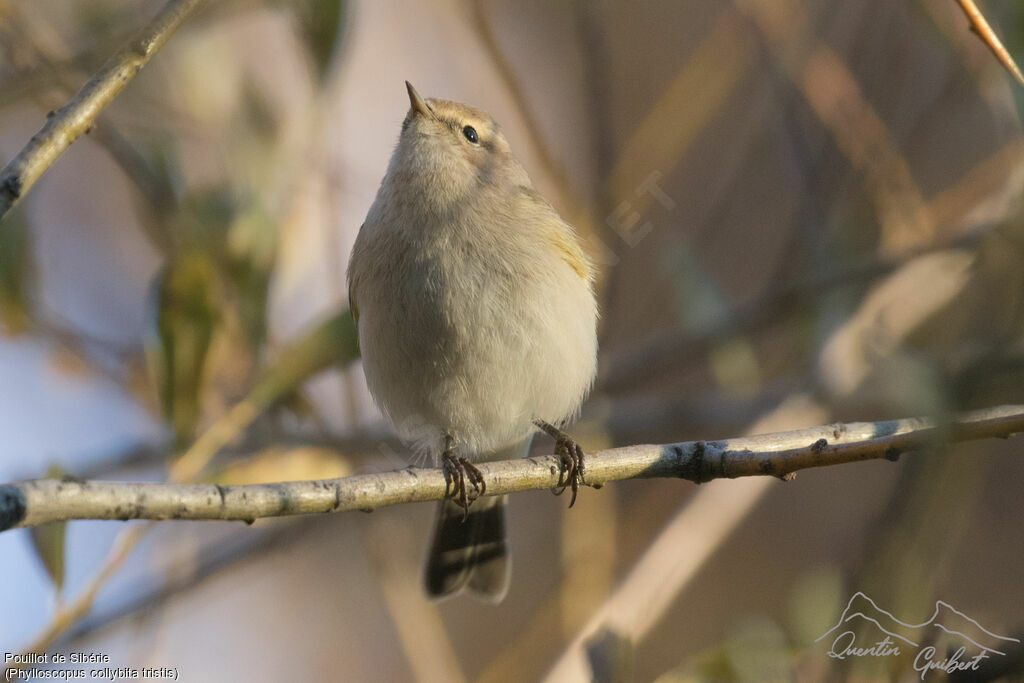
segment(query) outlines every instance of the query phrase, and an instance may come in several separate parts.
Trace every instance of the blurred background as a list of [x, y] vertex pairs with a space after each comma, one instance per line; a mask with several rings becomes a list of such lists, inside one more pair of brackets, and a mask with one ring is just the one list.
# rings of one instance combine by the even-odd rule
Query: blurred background
[[[588, 451], [615, 445], [719, 438], [847, 421], [930, 415], [1024, 401], [1024, 256], [1022, 91], [973, 33], [955, 0], [691, 0], [680, 2], [453, 0], [233, 0], [209, 4], [192, 18], [0, 224], [0, 481], [58, 474], [105, 479], [164, 480], [170, 463], [213, 425], [227, 426], [228, 441], [199, 454], [200, 479], [233, 483], [328, 477], [403, 467], [408, 454], [383, 425], [352, 354], [344, 274], [350, 248], [386, 167], [408, 106], [406, 78], [423, 94], [477, 105], [494, 115], [543, 194], [578, 228], [601, 271], [601, 364], [596, 388], [573, 432]], [[511, 592], [498, 608], [459, 598], [435, 605], [424, 600], [419, 581], [434, 505], [402, 505], [373, 512], [240, 523], [77, 522], [1, 533], [0, 647], [107, 653], [112, 666], [176, 666], [182, 680], [577, 680], [595, 672], [603, 680], [920, 680], [907, 657], [831, 659], [823, 635], [858, 590], [905, 622], [924, 622], [942, 599], [997, 634], [1024, 635], [1024, 511], [1022, 442], [1012, 440], [941, 447], [900, 459], [803, 471], [792, 481], [628, 481], [582, 492], [575, 507], [543, 491], [514, 495], [510, 507], [514, 568]], [[0, 158], [6, 162], [164, 3], [152, 0], [0, 0]], [[1024, 4], [990, 1], [981, 6], [1012, 54], [1024, 56]], [[992, 663], [1020, 677], [1024, 661], [1019, 646]], [[256, 420], [238, 419], [238, 404], [257, 406]]]

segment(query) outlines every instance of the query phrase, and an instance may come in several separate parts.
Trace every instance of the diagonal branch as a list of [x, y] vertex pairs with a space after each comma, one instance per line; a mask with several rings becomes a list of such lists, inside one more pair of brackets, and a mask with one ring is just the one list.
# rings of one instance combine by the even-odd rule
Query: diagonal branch
[[[409, 468], [397, 471], [321, 480], [228, 486], [84, 481], [69, 479], [37, 479], [0, 486], [0, 530], [68, 519], [140, 519], [238, 520], [250, 522], [256, 518], [353, 510], [369, 510], [387, 505], [441, 499], [447, 490], [444, 475], [440, 469]], [[717, 441], [697, 441], [660, 445], [636, 445], [600, 451], [587, 457], [587, 482], [595, 488], [613, 480], [660, 477], [685, 479], [699, 483], [714, 479], [766, 475], [789, 479], [797, 470], [874, 459], [896, 459], [902, 452], [958, 441], [1007, 436], [1024, 431], [1024, 405], [1008, 405], [965, 413], [947, 422], [916, 418], [869, 423], [836, 424], [794, 431]], [[499, 495], [526, 490], [550, 488], [559, 484], [559, 461], [554, 455], [478, 464], [487, 484], [486, 495]]]
[[970, 22], [971, 28], [1010, 74], [1022, 85], [1024, 85], [1024, 77], [1011, 56], [991, 27], [973, 0], [956, 0]]
[[49, 115], [44, 126], [0, 173], [0, 220], [76, 138], [87, 132], [102, 109], [113, 100], [203, 0], [169, 0], [152, 21], [138, 36], [107, 61], [100, 69], [67, 104]]

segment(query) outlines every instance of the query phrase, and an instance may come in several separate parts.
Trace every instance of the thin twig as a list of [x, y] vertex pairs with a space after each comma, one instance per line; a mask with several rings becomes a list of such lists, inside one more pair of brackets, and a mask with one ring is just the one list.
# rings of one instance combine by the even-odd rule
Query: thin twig
[[170, 0], [147, 27], [133, 40], [105, 63], [100, 69], [66, 105], [49, 115], [44, 126], [0, 173], [0, 220], [71, 143], [90, 128], [98, 115], [166, 42], [175, 31], [204, 0]]
[[1024, 77], [1012, 57], [1003, 45], [973, 0], [956, 0], [970, 21], [971, 28], [1005, 68], [1009, 71], [1020, 84], [1024, 86]]
[[217, 452], [246, 429], [261, 414], [263, 407], [250, 399], [244, 399], [216, 419], [177, 460], [172, 463], [169, 469], [169, 477], [171, 481], [184, 482], [195, 479], [206, 466]]
[[[394, 504], [443, 499], [447, 486], [441, 469], [408, 468], [397, 471], [319, 480], [231, 486], [83, 481], [68, 479], [37, 479], [0, 486], [0, 530], [68, 519], [168, 519], [253, 521], [257, 518], [375, 508]], [[660, 477], [685, 479], [699, 483], [715, 479], [767, 475], [789, 480], [797, 470], [874, 459], [894, 459], [904, 452], [947, 442], [1009, 436], [1024, 430], [1024, 405], [1009, 405], [965, 413], [948, 422], [917, 418], [868, 423], [837, 424], [801, 430], [718, 441], [701, 441], [656, 445], [638, 445], [604, 450], [587, 456], [587, 480], [596, 487], [613, 480]], [[477, 464], [487, 483], [487, 495], [501, 495], [519, 491], [552, 488], [560, 483], [559, 459], [553, 455]]]
[[[173, 188], [169, 187], [163, 178], [153, 172], [141, 154], [112, 126], [105, 123], [98, 117], [89, 130], [91, 136], [120, 168], [125, 178], [130, 181], [147, 203], [147, 208], [152, 217], [141, 223], [153, 244], [163, 253], [167, 253], [171, 245], [169, 236], [161, 219], [172, 207], [174, 197]], [[62, 69], [57, 64], [62, 61], [37, 39], [31, 27], [21, 14], [20, 8], [10, 7], [12, 29], [26, 50], [30, 51], [40, 70], [68, 97], [74, 93], [73, 77], [66, 74], [67, 68]], [[36, 103], [47, 110], [57, 106], [65, 98], [48, 93], [35, 93]]]

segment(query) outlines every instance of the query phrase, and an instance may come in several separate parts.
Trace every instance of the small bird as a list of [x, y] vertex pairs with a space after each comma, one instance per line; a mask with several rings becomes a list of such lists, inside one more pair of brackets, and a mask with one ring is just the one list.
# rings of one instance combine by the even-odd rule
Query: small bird
[[559, 427], [576, 415], [595, 378], [597, 306], [593, 291], [593, 269], [573, 229], [535, 189], [522, 165], [515, 159], [498, 124], [485, 112], [457, 102], [423, 97], [406, 81], [411, 106], [385, 176], [355, 242], [348, 269], [349, 296], [369, 391], [401, 437], [444, 468], [449, 494], [440, 504], [425, 577], [426, 592], [436, 599], [463, 591], [490, 602], [500, 602], [509, 588], [510, 570], [504, 524], [505, 496], [483, 497], [487, 485], [473, 462], [526, 456], [537, 428], [552, 436], [563, 467], [556, 494], [571, 486], [573, 503], [580, 484], [585, 483], [584, 451]]

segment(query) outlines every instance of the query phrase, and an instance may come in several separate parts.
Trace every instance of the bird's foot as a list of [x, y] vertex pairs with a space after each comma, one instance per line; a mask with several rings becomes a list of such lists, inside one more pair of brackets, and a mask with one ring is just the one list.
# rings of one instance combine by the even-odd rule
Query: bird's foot
[[581, 447], [565, 432], [544, 420], [536, 419], [533, 423], [555, 440], [555, 454], [559, 457], [561, 464], [558, 485], [551, 491], [556, 495], [561, 495], [568, 487], [573, 491], [569, 507], [574, 505], [580, 485], [585, 485], [585, 454]]
[[[469, 505], [486, 492], [486, 485], [481, 472], [465, 458], [455, 455], [452, 437], [447, 436], [445, 440], [445, 449], [442, 455], [442, 467], [446, 482], [446, 488], [445, 495], [454, 499], [463, 510], [463, 522], [468, 515]], [[474, 491], [473, 496], [470, 497], [467, 485], [467, 478]]]

